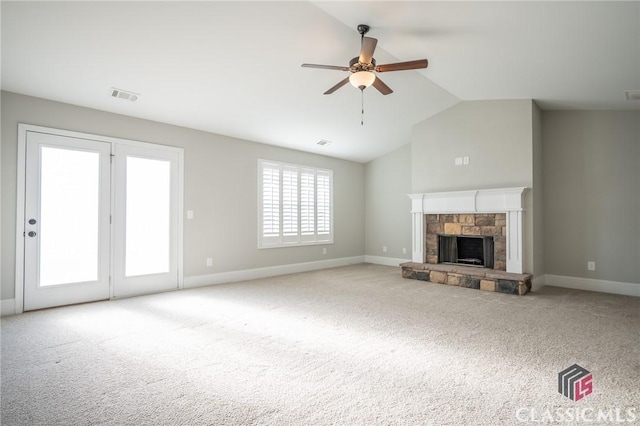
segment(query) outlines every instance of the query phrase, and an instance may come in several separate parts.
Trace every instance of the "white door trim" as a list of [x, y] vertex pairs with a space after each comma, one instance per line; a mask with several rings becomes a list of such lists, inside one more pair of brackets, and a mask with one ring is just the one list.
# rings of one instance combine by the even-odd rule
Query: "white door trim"
[[[177, 151], [179, 156], [178, 177], [178, 242], [178, 288], [182, 289], [184, 285], [183, 270], [183, 221], [184, 167], [184, 148], [143, 142], [132, 140], [92, 134], [27, 124], [18, 123], [17, 175], [16, 237], [15, 288], [15, 314], [23, 313], [24, 307], [24, 264], [25, 260], [24, 253], [25, 210], [26, 166], [26, 146], [27, 132], [37, 132], [83, 139], [87, 139], [115, 144], [172, 151]], [[113, 298], [113, 285], [110, 289], [110, 298]], [[110, 268], [113, 277], [113, 263]], [[111, 197], [113, 201], [113, 185]], [[113, 239], [113, 229], [111, 233]]]

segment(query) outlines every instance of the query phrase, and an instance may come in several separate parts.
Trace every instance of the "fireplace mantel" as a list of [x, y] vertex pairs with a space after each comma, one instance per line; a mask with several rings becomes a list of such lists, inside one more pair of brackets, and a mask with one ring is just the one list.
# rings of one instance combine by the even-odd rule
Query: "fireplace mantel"
[[528, 188], [524, 187], [509, 188], [474, 190], [447, 192], [408, 194], [412, 201], [411, 211], [412, 215], [413, 240], [412, 249], [412, 261], [418, 263], [425, 263], [425, 214], [453, 214], [490, 213], [506, 213], [507, 225], [507, 255], [506, 264], [507, 272], [523, 273], [523, 195]]

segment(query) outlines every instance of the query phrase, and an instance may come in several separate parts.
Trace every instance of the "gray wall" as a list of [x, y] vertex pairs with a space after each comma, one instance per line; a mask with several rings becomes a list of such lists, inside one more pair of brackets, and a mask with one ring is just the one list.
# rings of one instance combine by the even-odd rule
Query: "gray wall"
[[[410, 204], [406, 193], [518, 186], [532, 187], [525, 199], [526, 272], [640, 283], [640, 112], [542, 111], [530, 100], [463, 102], [414, 126], [412, 143], [364, 165], [188, 129], [20, 95], [2, 92], [1, 203], [1, 299], [14, 298], [17, 122], [184, 147], [185, 151], [185, 210], [195, 210], [195, 219], [185, 221], [185, 277], [342, 257], [368, 255], [410, 259], [411, 229]], [[335, 244], [329, 246], [325, 256], [319, 246], [257, 250], [257, 158], [292, 162], [333, 169], [335, 182]], [[454, 166], [454, 157], [469, 155], [470, 166]], [[596, 261], [597, 271], [589, 272], [585, 266], [588, 260]], [[214, 267], [207, 269], [204, 258], [214, 257]]]
[[[410, 199], [405, 195], [411, 193], [411, 146], [408, 144], [366, 164], [365, 170], [366, 230], [366, 254], [371, 255], [411, 260], [411, 209]], [[383, 252], [383, 246], [387, 246], [387, 253]], [[402, 253], [405, 248], [407, 253]]]
[[[533, 170], [532, 145], [532, 102], [528, 100], [509, 100], [507, 101], [469, 101], [461, 102], [415, 126], [412, 135], [412, 189], [414, 193], [524, 186], [531, 187]], [[469, 166], [454, 166], [454, 159], [461, 156], [470, 156]]]
[[[204, 132], [6, 92], [2, 92], [2, 141], [1, 150], [2, 172], [1, 180], [2, 190], [1, 238], [2, 268], [1, 299], [14, 298], [17, 135], [17, 123], [24, 123], [161, 144], [183, 147], [185, 151], [185, 210], [195, 210], [194, 220], [185, 220], [184, 237], [184, 277], [279, 265], [364, 255], [364, 193], [364, 165], [343, 160], [260, 144]], [[327, 247], [329, 252], [323, 256], [321, 246], [310, 246], [257, 250], [257, 161], [262, 158], [334, 169], [334, 200], [335, 242]], [[205, 262], [206, 257], [214, 257], [214, 266], [207, 268]]]
[[[640, 112], [606, 111], [545, 111], [542, 115], [543, 129], [544, 197], [543, 208], [545, 220], [544, 232], [545, 244], [544, 262], [547, 274], [598, 279], [634, 283], [640, 283]], [[590, 259], [596, 262], [596, 272], [587, 271], [587, 263]]]
[[[502, 100], [498, 101], [469, 101], [461, 102], [415, 126], [412, 135], [412, 192], [417, 193], [524, 186], [533, 189], [534, 153], [533, 132], [534, 111], [535, 105], [532, 100]], [[541, 268], [534, 266], [534, 231], [533, 190], [529, 190], [525, 196], [524, 231], [525, 235], [524, 272], [543, 274]], [[454, 166], [454, 158], [470, 156], [469, 166]]]

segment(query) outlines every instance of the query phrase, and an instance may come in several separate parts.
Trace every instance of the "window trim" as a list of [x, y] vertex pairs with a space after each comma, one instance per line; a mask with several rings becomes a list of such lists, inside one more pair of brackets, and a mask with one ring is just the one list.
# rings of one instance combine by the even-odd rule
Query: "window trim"
[[[290, 247], [301, 246], [334, 244], [333, 170], [277, 161], [258, 159], [257, 172], [258, 195], [257, 236], [258, 249]], [[278, 209], [278, 235], [264, 236], [263, 231], [263, 218], [264, 210], [263, 205], [264, 201], [263, 194], [263, 172], [265, 168], [278, 169], [278, 185], [279, 192], [277, 197]], [[284, 231], [285, 225], [283, 221], [284, 204], [283, 189], [283, 175], [285, 171], [295, 171], [297, 175], [296, 183], [297, 189], [296, 204], [297, 224], [297, 235], [285, 235]], [[313, 203], [314, 213], [313, 226], [314, 230], [312, 235], [308, 234], [303, 235], [301, 230], [302, 226], [302, 173], [313, 173]], [[318, 232], [320, 222], [318, 211], [318, 176], [323, 176], [322, 180], [328, 179], [328, 202], [329, 232]]]

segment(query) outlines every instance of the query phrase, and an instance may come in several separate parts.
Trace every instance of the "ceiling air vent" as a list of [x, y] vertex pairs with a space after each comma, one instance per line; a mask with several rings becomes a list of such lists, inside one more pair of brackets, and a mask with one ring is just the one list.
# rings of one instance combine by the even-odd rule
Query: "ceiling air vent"
[[331, 144], [331, 141], [325, 140], [320, 140], [320, 141], [316, 143], [321, 146], [325, 146]]
[[640, 100], [640, 90], [627, 90], [623, 93], [625, 93], [625, 97], [627, 101], [634, 100]]
[[111, 87], [111, 96], [117, 98], [130, 101], [133, 102], [137, 100], [140, 95], [140, 94], [115, 88]]

